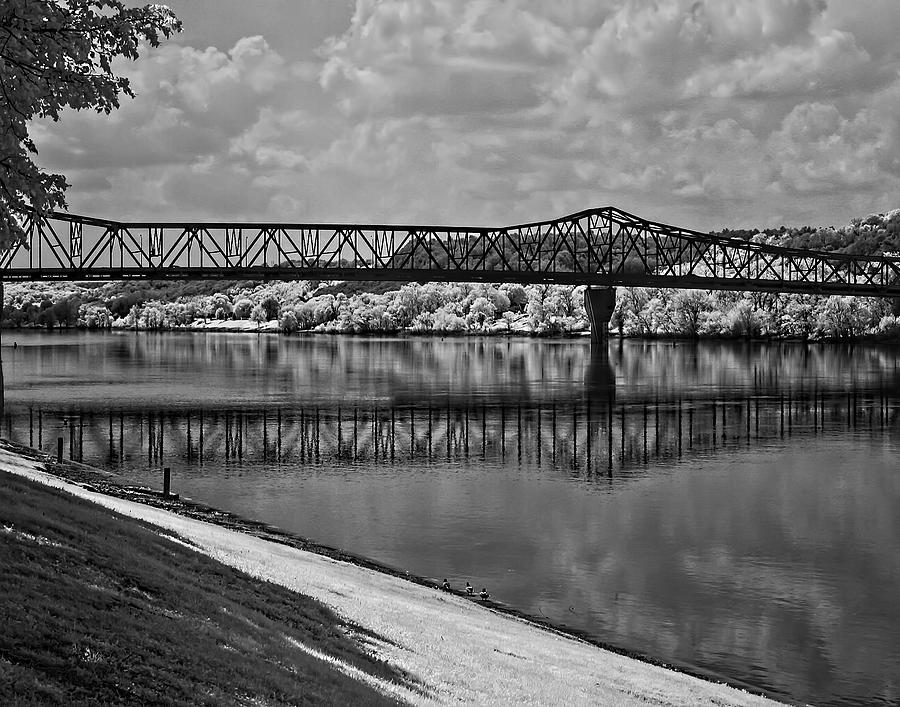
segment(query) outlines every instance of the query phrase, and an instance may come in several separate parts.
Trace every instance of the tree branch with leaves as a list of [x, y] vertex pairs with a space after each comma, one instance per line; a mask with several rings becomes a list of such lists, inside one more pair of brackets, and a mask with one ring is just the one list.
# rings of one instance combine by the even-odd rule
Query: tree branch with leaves
[[0, 253], [25, 238], [23, 227], [29, 214], [41, 215], [66, 207], [65, 191], [68, 186], [63, 175], [45, 172], [34, 161], [38, 149], [29, 134], [29, 122], [35, 119], [57, 119], [64, 108], [78, 110], [91, 109], [107, 114], [119, 107], [119, 96], [135, 97], [127, 78], [114, 74], [112, 64], [115, 58], [137, 59], [143, 44], [155, 47], [181, 29], [181, 23], [167, 6], [154, 4], [141, 7], [128, 7], [120, 0], [0, 0]]

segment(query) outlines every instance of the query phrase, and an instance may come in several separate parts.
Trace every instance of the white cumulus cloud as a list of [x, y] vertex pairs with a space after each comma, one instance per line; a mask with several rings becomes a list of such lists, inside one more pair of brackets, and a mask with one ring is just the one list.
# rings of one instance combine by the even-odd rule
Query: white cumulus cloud
[[72, 209], [114, 216], [283, 218], [287, 220], [500, 223], [549, 217], [595, 205], [613, 204], [658, 219], [695, 227], [844, 222], [851, 216], [900, 206], [900, 47], [893, 36], [900, 23], [900, 3], [890, 0], [538, 0], [358, 0], [343, 32], [321, 38], [299, 59], [276, 50], [266, 36], [285, 37], [285, 14], [258, 10], [259, 26], [247, 26], [246, 36], [222, 48], [190, 45], [190, 34], [124, 67], [140, 96], [112, 115], [68, 114], [60, 124], [34, 126], [42, 163], [70, 176]]

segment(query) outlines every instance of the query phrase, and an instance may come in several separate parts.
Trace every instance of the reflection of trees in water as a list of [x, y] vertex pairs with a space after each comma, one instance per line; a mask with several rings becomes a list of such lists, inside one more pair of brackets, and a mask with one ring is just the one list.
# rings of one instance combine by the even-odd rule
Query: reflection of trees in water
[[[893, 348], [741, 342], [612, 341], [606, 356], [582, 339], [545, 340], [494, 338], [402, 338], [380, 339], [322, 335], [289, 337], [247, 335], [123, 333], [84, 337], [64, 345], [54, 343], [54, 337], [18, 353], [16, 363], [38, 381], [65, 376], [82, 391], [91, 392], [81, 384], [101, 379], [104, 383], [123, 386], [161, 370], [168, 381], [184, 389], [182, 403], [218, 398], [221, 389], [243, 398], [261, 399], [271, 390], [282, 396], [320, 401], [377, 399], [401, 402], [435, 398], [493, 400], [603, 400], [607, 397], [633, 402], [709, 397], [725, 392], [730, 396], [788, 393], [792, 391], [843, 391], [849, 388], [900, 391], [900, 382]], [[153, 380], [149, 377], [144, 381], [151, 396]]]
[[620, 346], [614, 343], [610, 348], [610, 358], [621, 380], [637, 385], [648, 380], [659, 394], [688, 389], [704, 389], [732, 391], [736, 388], [755, 391], [765, 390], [775, 392], [816, 387], [820, 390], [845, 390], [848, 386], [881, 388], [886, 385], [896, 390], [899, 382], [895, 351], [889, 348], [828, 345], [807, 346], [790, 343], [718, 342], [714, 345], [685, 342], [646, 342], [632, 341]]

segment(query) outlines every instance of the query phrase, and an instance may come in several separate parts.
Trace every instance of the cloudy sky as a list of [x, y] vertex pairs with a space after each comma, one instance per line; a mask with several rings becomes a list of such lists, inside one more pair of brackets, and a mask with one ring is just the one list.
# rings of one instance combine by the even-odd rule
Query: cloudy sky
[[139, 95], [111, 116], [70, 112], [60, 123], [34, 126], [40, 164], [68, 176], [70, 211], [120, 219], [167, 218], [501, 225], [554, 217], [592, 206], [614, 205], [646, 217], [692, 228], [845, 223], [852, 217], [900, 207], [900, 2], [894, 0], [350, 0], [173, 0], [168, 3], [185, 22], [181, 36], [122, 68]]

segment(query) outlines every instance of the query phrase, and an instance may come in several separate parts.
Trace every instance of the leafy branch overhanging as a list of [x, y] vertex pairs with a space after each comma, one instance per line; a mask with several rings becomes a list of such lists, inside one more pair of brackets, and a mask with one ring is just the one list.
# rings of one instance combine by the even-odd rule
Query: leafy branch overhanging
[[181, 29], [181, 23], [167, 6], [155, 4], [132, 8], [120, 0], [0, 0], [0, 252], [24, 239], [23, 223], [29, 211], [43, 214], [66, 207], [65, 192], [68, 185], [63, 175], [45, 172], [34, 162], [38, 150], [29, 133], [29, 122], [35, 119], [58, 120], [61, 110], [67, 108], [108, 113], [119, 107], [120, 95], [134, 97], [129, 80], [113, 72], [113, 60], [117, 58], [136, 60], [143, 43], [155, 47]]

